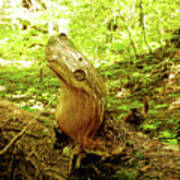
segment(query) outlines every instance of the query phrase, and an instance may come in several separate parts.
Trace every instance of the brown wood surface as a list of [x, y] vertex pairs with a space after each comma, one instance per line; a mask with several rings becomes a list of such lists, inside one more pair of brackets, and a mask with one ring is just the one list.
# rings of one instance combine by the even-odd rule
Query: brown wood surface
[[58, 36], [51, 37], [48, 43], [46, 53], [46, 57], [49, 66], [52, 71], [56, 74], [60, 81], [61, 87], [61, 95], [59, 104], [56, 110], [56, 120], [59, 127], [63, 132], [73, 139], [76, 143], [80, 144], [83, 149], [96, 149], [101, 147], [101, 143], [98, 139], [94, 140], [93, 137], [100, 126], [103, 120], [104, 111], [106, 100], [106, 96], [105, 85], [102, 79], [98, 74], [96, 70], [92, 65], [74, 46], [74, 45], [68, 38], [65, 34], [61, 34]]

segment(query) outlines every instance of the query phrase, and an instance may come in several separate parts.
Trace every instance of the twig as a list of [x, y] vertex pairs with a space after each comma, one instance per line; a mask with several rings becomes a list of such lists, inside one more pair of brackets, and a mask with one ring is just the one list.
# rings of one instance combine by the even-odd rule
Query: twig
[[[1, 151], [0, 149], [0, 155], [2, 155], [7, 152], [8, 149], [22, 136], [23, 136], [23, 135], [30, 125], [34, 122], [35, 122], [35, 120], [39, 117], [42, 112], [40, 112], [34, 117], [35, 118], [31, 121], [25, 126], [24, 127], [19, 133], [15, 136], [14, 137]], [[45, 108], [49, 107], [49, 106], [56, 97], [55, 95], [55, 97], [51, 99], [49, 103], [47, 104]]]

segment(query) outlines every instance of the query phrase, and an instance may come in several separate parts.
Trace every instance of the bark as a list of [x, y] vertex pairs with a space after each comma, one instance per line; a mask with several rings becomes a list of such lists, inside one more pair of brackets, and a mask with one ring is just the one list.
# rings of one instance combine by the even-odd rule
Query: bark
[[[57, 151], [54, 147], [56, 140], [52, 122], [48, 122], [48, 120], [44, 116], [44, 121], [47, 121], [46, 123], [42, 123], [43, 118], [39, 119], [35, 119], [34, 115], [19, 108], [12, 103], [6, 100], [1, 100], [0, 103], [0, 168], [0, 179], [13, 179], [17, 180], [26, 179], [63, 179], [67, 176], [68, 164], [65, 157], [59, 155], [61, 151]], [[17, 138], [13, 141], [14, 136]], [[26, 127], [25, 131], [21, 131], [25, 128]]]

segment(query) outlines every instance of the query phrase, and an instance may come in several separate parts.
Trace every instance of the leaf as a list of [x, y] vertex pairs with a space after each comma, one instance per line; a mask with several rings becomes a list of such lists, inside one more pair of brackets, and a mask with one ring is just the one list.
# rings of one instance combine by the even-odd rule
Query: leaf
[[160, 105], [155, 105], [155, 109], [167, 108], [168, 106], [168, 104], [158, 104]]
[[158, 111], [156, 110], [150, 109], [149, 112], [149, 114], [153, 114], [154, 115], [158, 114]]
[[168, 95], [170, 97], [176, 97], [180, 96], [180, 93], [173, 93]]
[[141, 127], [145, 130], [154, 130], [158, 128], [159, 127], [155, 124], [145, 124]]
[[166, 140], [167, 142], [168, 143], [174, 145], [178, 145], [178, 140], [176, 139], [170, 139]]
[[150, 66], [145, 66], [143, 69], [143, 71], [149, 71], [153, 69], [154, 68], [152, 64], [152, 66], [148, 65]]
[[142, 74], [138, 72], [134, 72], [132, 75], [132, 77], [137, 78], [142, 76]]
[[30, 107], [28, 106], [24, 106], [21, 108], [32, 113], [33, 112], [35, 111]]
[[120, 105], [122, 106], [118, 106], [119, 111], [120, 110], [129, 111], [130, 107], [127, 105]]
[[172, 138], [173, 136], [173, 134], [167, 130], [165, 131], [160, 132], [159, 137], [160, 138]]

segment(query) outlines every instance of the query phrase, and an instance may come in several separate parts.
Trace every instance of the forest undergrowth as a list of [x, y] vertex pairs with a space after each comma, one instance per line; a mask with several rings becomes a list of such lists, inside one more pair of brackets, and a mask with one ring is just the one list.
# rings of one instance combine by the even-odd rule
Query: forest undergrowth
[[[161, 60], [155, 59], [151, 60], [148, 58], [144, 57], [144, 61], [140, 64], [136, 63], [136, 64], [125, 62], [118, 62], [110, 66], [102, 66], [98, 69], [100, 74], [103, 76], [107, 86], [107, 92], [108, 98], [107, 111], [113, 115], [115, 121], [120, 122], [127, 113], [133, 108], [143, 111], [144, 102], [144, 98], [147, 98], [148, 104], [148, 113], [145, 120], [138, 128], [149, 136], [160, 140], [171, 148], [174, 149], [178, 149], [178, 145], [180, 141], [180, 115], [179, 111], [180, 107], [180, 64], [178, 58], [170, 59], [168, 57]], [[60, 93], [60, 87], [57, 79], [49, 70], [45, 65], [42, 69], [37, 65], [33, 65], [27, 68], [20, 68], [15, 66], [10, 68], [6, 66], [1, 67], [0, 78], [0, 96], [17, 104], [25, 110], [36, 113], [42, 110], [43, 114], [54, 119], [54, 111], [57, 104]], [[49, 108], [44, 111], [43, 109], [47, 103], [53, 99], [55, 99], [51, 104]]]

